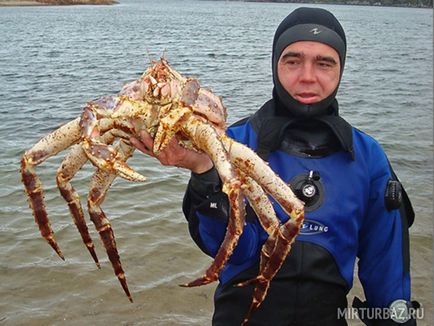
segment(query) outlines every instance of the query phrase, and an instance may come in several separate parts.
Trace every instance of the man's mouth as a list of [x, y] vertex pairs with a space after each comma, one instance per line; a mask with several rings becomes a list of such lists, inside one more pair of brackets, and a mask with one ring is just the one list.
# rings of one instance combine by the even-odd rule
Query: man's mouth
[[318, 94], [317, 93], [309, 92], [305, 92], [301, 93], [297, 93], [294, 97], [296, 100], [304, 104], [310, 104], [315, 103], [320, 101], [320, 98]]

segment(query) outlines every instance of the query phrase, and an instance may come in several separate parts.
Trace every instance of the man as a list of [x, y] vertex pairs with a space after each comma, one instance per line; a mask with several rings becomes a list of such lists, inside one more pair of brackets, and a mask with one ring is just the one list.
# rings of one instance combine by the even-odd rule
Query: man
[[[380, 145], [369, 136], [354, 128], [339, 116], [338, 104], [335, 98], [344, 68], [346, 52], [346, 39], [344, 31], [337, 19], [328, 11], [315, 8], [299, 8], [283, 19], [274, 36], [272, 59], [274, 89], [272, 99], [265, 103], [254, 115], [231, 126], [227, 132], [229, 136], [255, 150], [283, 180], [289, 183], [299, 197], [305, 202], [306, 220], [282, 268], [273, 280], [267, 297], [250, 321], [249, 325], [347, 325], [344, 314], [347, 303], [346, 296], [352, 286], [355, 260], [359, 258], [359, 275], [366, 298], [366, 303], [356, 299], [353, 305], [359, 308], [359, 316], [368, 325], [416, 325], [408, 314], [410, 290], [408, 227], [415, 218], [408, 197], [394, 174]], [[186, 167], [192, 171], [183, 206], [192, 238], [203, 251], [212, 256], [219, 247], [225, 232], [228, 215], [226, 195], [221, 191], [221, 182], [207, 155], [185, 151], [173, 140], [169, 148], [157, 158], [164, 164]], [[257, 276], [260, 249], [267, 236], [251, 209], [247, 209], [247, 224], [236, 249], [220, 276], [220, 283], [215, 293], [215, 308], [212, 325], [240, 325], [250, 304], [253, 286], [237, 287], [232, 285]], [[134, 140], [136, 147], [151, 155], [152, 139], [143, 132], [141, 142]], [[276, 212], [283, 222], [288, 218], [283, 212]]]

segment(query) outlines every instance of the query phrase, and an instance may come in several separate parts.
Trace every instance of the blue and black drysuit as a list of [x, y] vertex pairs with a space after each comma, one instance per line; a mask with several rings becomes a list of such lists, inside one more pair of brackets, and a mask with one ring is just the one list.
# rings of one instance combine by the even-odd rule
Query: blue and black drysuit
[[[393, 172], [383, 150], [373, 138], [354, 128], [339, 116], [336, 96], [339, 84], [329, 96], [317, 102], [308, 104], [297, 101], [280, 82], [277, 66], [284, 50], [293, 43], [302, 41], [322, 43], [334, 49], [339, 56], [340, 79], [344, 69], [346, 54], [346, 36], [341, 24], [331, 13], [323, 9], [300, 7], [289, 14], [279, 25], [274, 36], [272, 54], [273, 98], [262, 106], [253, 116], [230, 127], [227, 132], [229, 136], [255, 150], [285, 182], [289, 183], [295, 192], [305, 203], [305, 223], [282, 267], [273, 280], [267, 296], [250, 321], [250, 325], [279, 326], [335, 326], [346, 325], [344, 310], [347, 306], [346, 295], [352, 286], [354, 266], [358, 256], [358, 271], [366, 299], [364, 303], [357, 299], [353, 304], [363, 313], [365, 308], [385, 308], [397, 303], [407, 305], [410, 299], [408, 228], [415, 216], [407, 196]], [[214, 326], [240, 325], [250, 305], [254, 285], [239, 288], [232, 285], [257, 276], [261, 246], [267, 237], [251, 208], [247, 207], [247, 222], [238, 244], [220, 276], [220, 283], [215, 293]], [[228, 218], [228, 203], [226, 195], [221, 191], [221, 183], [216, 171], [213, 169], [201, 175], [192, 174], [185, 197], [183, 208], [192, 237], [199, 247], [210, 256], [215, 255], [225, 235]], [[415, 325], [412, 318], [405, 323], [398, 323], [385, 314], [360, 314], [366, 325]], [[315, 92], [315, 82], [312, 78], [300, 85], [302, 91]], [[276, 203], [275, 212], [283, 223], [288, 218]], [[303, 53], [293, 53], [294, 56], [302, 57]]]
[[[284, 265], [272, 282], [268, 295], [260, 308], [253, 316], [251, 325], [346, 325], [345, 316], [338, 316], [338, 307], [341, 314], [347, 306], [346, 295], [352, 286], [355, 261], [359, 257], [358, 270], [369, 307], [387, 307], [396, 299], [410, 300], [409, 252], [408, 245], [408, 217], [413, 213], [406, 194], [403, 206], [399, 186], [385, 154], [378, 143], [371, 137], [352, 127], [336, 114], [308, 120], [277, 117], [272, 100], [253, 116], [230, 127], [227, 132], [230, 137], [250, 147], [267, 159], [271, 168], [297, 191], [305, 184], [314, 185], [316, 196], [309, 198], [299, 194], [306, 203], [305, 222]], [[215, 294], [215, 309], [213, 325], [239, 325], [250, 304], [253, 286], [242, 288], [232, 287], [238, 282], [252, 278], [257, 275], [260, 250], [267, 236], [257, 220], [252, 209], [248, 207], [247, 224], [234, 252], [220, 276], [220, 283]], [[221, 184], [216, 171], [213, 169], [201, 175], [192, 174], [184, 201], [184, 212], [188, 220], [190, 232], [194, 240], [205, 253], [212, 256], [216, 253], [225, 235], [228, 216], [228, 203], [226, 195], [221, 191]], [[276, 213], [283, 223], [288, 218], [276, 203]], [[389, 321], [382, 321], [378, 325], [395, 325]]]

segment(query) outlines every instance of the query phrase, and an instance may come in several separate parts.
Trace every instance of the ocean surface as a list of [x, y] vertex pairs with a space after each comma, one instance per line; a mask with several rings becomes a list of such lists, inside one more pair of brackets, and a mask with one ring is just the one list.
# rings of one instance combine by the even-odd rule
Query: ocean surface
[[[61, 261], [41, 237], [28, 206], [19, 175], [19, 157], [43, 136], [79, 115], [88, 100], [117, 93], [124, 83], [140, 76], [151, 60], [164, 56], [180, 73], [198, 78], [200, 82], [222, 97], [229, 113], [228, 122], [232, 123], [254, 112], [271, 94], [270, 54], [273, 34], [281, 19], [296, 8], [297, 4], [253, 3], [221, 1], [155, 1], [121, 0], [117, 6], [20, 7], [0, 8], [0, 149], [0, 325], [210, 325], [215, 284], [193, 289], [181, 288], [177, 285], [200, 276], [211, 260], [198, 249], [190, 238], [180, 207], [189, 174], [181, 169], [161, 166], [153, 159], [138, 153], [129, 162], [149, 179], [145, 184], [116, 180], [109, 192], [103, 207], [112, 224], [134, 303], [129, 303], [115, 277], [93, 225], [88, 223], [102, 267], [99, 271], [86, 250], [55, 185], [56, 170], [66, 152], [49, 159], [36, 168], [44, 184], [47, 208], [58, 243], [67, 260]], [[433, 291], [432, 249], [433, 213], [433, 156], [432, 9], [422, 9], [324, 5], [340, 19], [347, 33], [348, 55], [343, 79], [338, 96], [341, 114], [351, 123], [379, 140], [411, 197], [416, 213], [416, 221], [411, 230], [412, 285], [413, 297], [422, 303], [425, 315], [418, 325], [432, 325]], [[84, 200], [93, 168], [89, 163], [78, 173], [73, 182]], [[349, 296], [362, 295], [358, 281]], [[350, 325], [360, 325], [360, 321], [352, 320]]]

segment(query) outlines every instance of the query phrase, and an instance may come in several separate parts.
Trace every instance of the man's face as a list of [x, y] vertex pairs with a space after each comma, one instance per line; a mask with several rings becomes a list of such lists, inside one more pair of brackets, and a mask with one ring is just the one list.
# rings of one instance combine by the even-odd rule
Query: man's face
[[281, 84], [288, 93], [296, 100], [304, 104], [311, 104], [319, 102], [333, 93], [338, 85], [340, 74], [340, 63], [338, 53], [331, 47], [322, 43], [310, 41], [300, 41], [291, 44], [285, 48], [280, 57], [278, 63], [278, 77]]

